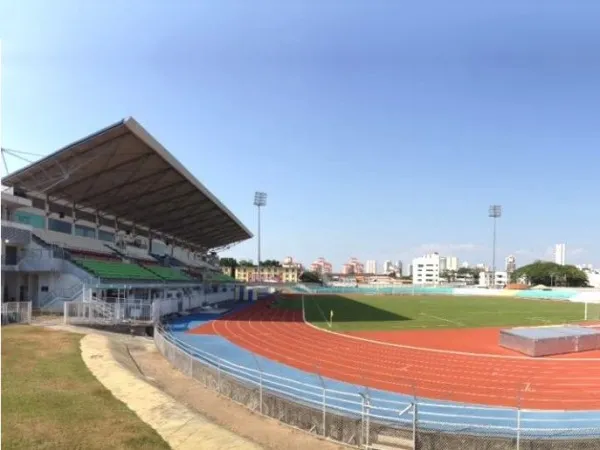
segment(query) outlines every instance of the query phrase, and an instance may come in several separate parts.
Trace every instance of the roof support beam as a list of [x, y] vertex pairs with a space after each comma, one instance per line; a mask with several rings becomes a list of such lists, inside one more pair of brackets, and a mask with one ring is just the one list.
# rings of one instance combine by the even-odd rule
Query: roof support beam
[[[152, 184], [156, 180], [153, 180], [156, 176], [168, 173], [171, 170], [168, 168], [157, 172], [149, 174], [134, 180], [128, 182], [120, 183], [116, 185], [104, 190], [93, 194], [84, 199], [79, 198], [79, 202], [85, 201], [89, 203], [106, 196], [125, 187], [133, 182], [137, 183], [148, 180], [148, 179], [152, 179]], [[104, 205], [97, 205], [96, 208], [101, 210], [102, 208], [99, 206], [106, 206]]]
[[[198, 230], [198, 226], [206, 225], [207, 221], [205, 218], [198, 219], [197, 217], [191, 216], [190, 219], [177, 222], [172, 222], [172, 224], [164, 224], [161, 228], [170, 233], [176, 234], [181, 237], [185, 236], [185, 232], [181, 231], [188, 229], [196, 235], [202, 236], [205, 230], [199, 229]], [[220, 225], [222, 224], [218, 223], [214, 226], [219, 229], [223, 229], [225, 225]], [[214, 223], [215, 221], [211, 220], [210, 222]]]
[[[100, 171], [94, 173], [94, 182], [95, 182], [103, 175], [106, 173], [112, 172], [126, 166], [137, 163], [139, 161], [148, 157], [148, 154], [143, 154], [127, 160], [114, 166], [109, 167], [110, 161], [110, 157], [106, 157], [105, 163]], [[87, 183], [91, 180], [87, 177], [85, 177], [76, 181], [59, 186], [53, 193], [63, 193], [83, 184]], [[119, 146], [112, 146], [115, 147], [115, 152], [118, 150]], [[79, 198], [85, 199], [84, 194]]]
[[166, 221], [161, 217], [157, 217], [157, 212], [149, 212], [145, 215], [135, 218], [141, 223], [147, 223], [150, 227], [154, 227], [154, 224], [164, 225], [165, 223], [178, 222], [186, 218], [190, 217], [190, 213], [197, 217], [199, 215], [204, 216], [215, 209], [214, 205], [211, 204], [203, 206], [198, 206], [196, 203], [183, 208], [178, 204], [167, 210], [162, 210], [159, 212], [160, 216], [167, 217], [170, 219]]
[[160, 219], [159, 226], [169, 228], [174, 225], [178, 228], [192, 224], [195, 226], [202, 226], [206, 223], [213, 223], [218, 220], [220, 215], [219, 211], [211, 208], [203, 211], [192, 210], [193, 214], [182, 214], [177, 217], [169, 217], [168, 220]]
[[[135, 159], [135, 167], [131, 168], [129, 175], [119, 188], [112, 188], [115, 196], [119, 196], [124, 188], [131, 185], [131, 183], [136, 175], [140, 173], [143, 166], [145, 164], [152, 158], [152, 154], [148, 154], [148, 155]], [[95, 183], [91, 183], [82, 196], [85, 200], [93, 190]], [[115, 167], [111, 168], [107, 168], [106, 171], [115, 171]]]
[[219, 235], [219, 233], [226, 233], [234, 230], [229, 226], [221, 226], [217, 225], [212, 227], [195, 231], [191, 229], [187, 232], [183, 231], [184, 232], [180, 232], [176, 233], [184, 239], [199, 235], [203, 241], [205, 237], [207, 238], [214, 237], [216, 231]]
[[[129, 216], [131, 211], [140, 210], [144, 210], [149, 208], [153, 208], [163, 203], [169, 204], [168, 203], [181, 198], [189, 197], [197, 192], [189, 189], [184, 192], [170, 197], [162, 198], [149, 203], [140, 204], [140, 199], [152, 197], [150, 193], [137, 197], [136, 200], [113, 201], [104, 205], [101, 205], [103, 210], [104, 209], [117, 212], [117, 214], [123, 215], [127, 214]], [[159, 189], [162, 191], [171, 189], [180, 183], [174, 183], [173, 185]], [[157, 194], [156, 190], [153, 194]]]

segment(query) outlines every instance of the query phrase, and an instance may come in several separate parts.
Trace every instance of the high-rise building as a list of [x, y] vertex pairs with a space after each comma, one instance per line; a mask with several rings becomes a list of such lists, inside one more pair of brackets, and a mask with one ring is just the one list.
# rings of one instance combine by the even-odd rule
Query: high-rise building
[[451, 256], [447, 256], [445, 257], [440, 257], [440, 272], [449, 271], [457, 271], [459, 267], [459, 262], [457, 257]]
[[383, 272], [384, 274], [388, 274], [395, 271], [395, 268], [391, 260], [386, 260], [383, 264]]
[[554, 259], [555, 263], [561, 265], [565, 265], [566, 255], [566, 244], [562, 243], [561, 244], [557, 244], [555, 245], [554, 254]]
[[364, 266], [357, 258], [351, 257], [347, 263], [343, 265], [342, 269], [342, 273], [345, 274], [363, 274], [364, 272]]
[[445, 272], [447, 269], [447, 264], [446, 257], [440, 257], [439, 260], [439, 264], [440, 272]]
[[370, 274], [376, 274], [377, 272], [377, 261], [375, 260], [367, 260], [365, 264], [365, 273]]
[[516, 259], [514, 255], [510, 255], [505, 258], [505, 271], [509, 274], [513, 273], [516, 269]]
[[457, 271], [459, 267], [459, 261], [457, 257], [452, 256], [448, 256], [447, 258], [446, 256], [446, 270], [453, 271]]
[[332, 264], [327, 261], [324, 257], [319, 257], [317, 260], [313, 261], [313, 262], [310, 267], [310, 270], [321, 274], [331, 274], [332, 272]]
[[412, 273], [413, 284], [438, 284], [440, 276], [440, 257], [438, 253], [432, 253], [419, 258], [415, 258], [412, 262], [413, 274]]
[[403, 274], [403, 264], [401, 260], [398, 260], [396, 263], [396, 272], [398, 276], [402, 276]]

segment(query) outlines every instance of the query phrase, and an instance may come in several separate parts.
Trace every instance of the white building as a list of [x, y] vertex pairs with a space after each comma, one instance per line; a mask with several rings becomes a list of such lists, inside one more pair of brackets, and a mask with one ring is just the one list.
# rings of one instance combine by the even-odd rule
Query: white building
[[403, 264], [401, 260], [398, 260], [396, 263], [396, 272], [398, 276], [402, 276], [403, 272]]
[[457, 271], [459, 267], [459, 261], [457, 257], [451, 256], [449, 256], [445, 258], [446, 262], [446, 270], [453, 271]]
[[593, 287], [596, 288], [600, 288], [600, 270], [588, 269], [584, 270], [588, 278], [588, 284]]
[[375, 260], [367, 260], [365, 264], [365, 273], [370, 274], [376, 274], [377, 272], [377, 261]]
[[565, 265], [566, 255], [566, 244], [562, 243], [561, 244], [557, 244], [555, 245], [554, 254], [554, 259], [555, 263], [561, 265]]
[[505, 271], [495, 271], [495, 280], [492, 284], [493, 273], [489, 271], [481, 271], [479, 277], [479, 287], [490, 287], [499, 288], [503, 287], [508, 284], [509, 274]]
[[412, 266], [413, 270], [412, 277], [413, 284], [430, 284], [437, 285], [440, 280], [440, 257], [438, 253], [433, 253], [417, 258], [413, 259]]
[[516, 269], [516, 259], [514, 255], [510, 255], [505, 258], [505, 269], [509, 274], [515, 271]]

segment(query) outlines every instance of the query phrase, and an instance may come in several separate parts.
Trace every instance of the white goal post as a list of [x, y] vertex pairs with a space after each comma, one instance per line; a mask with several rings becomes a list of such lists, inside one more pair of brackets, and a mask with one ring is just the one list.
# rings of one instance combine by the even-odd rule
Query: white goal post
[[591, 300], [583, 302], [585, 305], [584, 320], [588, 321], [600, 321], [600, 300]]

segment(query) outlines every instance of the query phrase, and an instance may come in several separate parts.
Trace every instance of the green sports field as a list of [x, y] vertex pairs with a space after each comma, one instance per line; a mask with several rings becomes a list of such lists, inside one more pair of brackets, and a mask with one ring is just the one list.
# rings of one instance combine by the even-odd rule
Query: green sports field
[[[338, 331], [381, 330], [426, 329], [510, 326], [535, 326], [584, 321], [584, 305], [579, 303], [555, 301], [517, 299], [508, 297], [413, 296], [376, 296], [344, 294], [345, 295], [304, 295], [305, 319], [317, 326]], [[302, 302], [298, 300], [300, 296], [295, 296], [295, 300], [283, 300], [280, 307], [301, 308]], [[333, 322], [329, 323], [331, 310], [333, 313]]]

